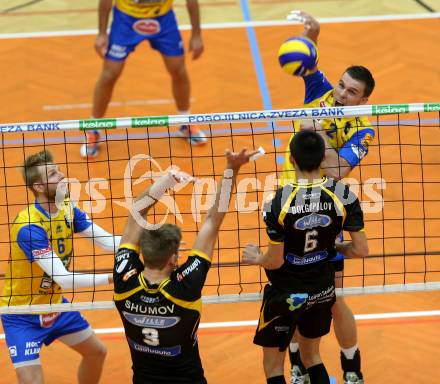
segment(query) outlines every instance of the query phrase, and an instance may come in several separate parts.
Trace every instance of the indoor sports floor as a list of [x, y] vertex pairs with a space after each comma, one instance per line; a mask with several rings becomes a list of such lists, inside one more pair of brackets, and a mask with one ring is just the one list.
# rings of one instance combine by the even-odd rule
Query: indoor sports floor
[[[192, 83], [192, 113], [202, 113], [291, 108], [302, 106], [303, 88], [301, 79], [290, 78], [279, 69], [276, 50], [284, 39], [302, 33], [301, 25], [281, 23], [290, 9], [303, 9], [324, 20], [319, 40], [320, 67], [334, 83], [349, 64], [361, 64], [370, 68], [376, 79], [376, 88], [370, 100], [372, 104], [440, 102], [440, 43], [440, 0], [408, 1], [331, 0], [301, 1], [273, 0], [201, 0], [205, 54], [197, 61], [187, 60]], [[0, 5], [0, 124], [89, 118], [92, 91], [102, 63], [93, 49], [97, 15], [96, 2], [57, 0], [38, 1], [1, 0]], [[421, 253], [410, 257], [373, 258], [369, 261], [347, 261], [348, 285], [376, 285], [409, 282], [440, 281], [440, 270], [439, 255], [421, 255], [438, 251], [440, 161], [436, 149], [440, 142], [438, 114], [423, 114], [421, 119], [437, 121], [437, 127], [406, 127], [380, 126], [378, 138], [382, 148], [372, 145], [370, 154], [362, 161], [362, 180], [372, 177], [383, 177], [388, 184], [382, 193], [385, 200], [384, 211], [367, 216], [371, 254]], [[123, 180], [128, 158], [138, 154], [150, 154], [164, 170], [171, 162], [198, 176], [219, 175], [223, 162], [221, 157], [225, 147], [262, 146], [272, 152], [266, 158], [244, 168], [243, 173], [256, 174], [263, 186], [267, 176], [281, 167], [277, 161], [288, 140], [288, 133], [282, 129], [274, 135], [263, 129], [252, 136], [242, 130], [243, 124], [232, 127], [233, 137], [228, 134], [228, 126], [212, 126], [212, 141], [204, 148], [191, 148], [182, 140], [173, 136], [168, 139], [165, 129], [129, 130], [131, 140], [127, 141], [123, 130], [111, 132], [99, 158], [85, 166], [78, 153], [83, 136], [78, 132], [44, 133], [45, 141], [68, 176], [79, 180], [84, 192], [85, 182], [94, 179], [106, 200], [105, 209], [93, 216], [107, 230], [120, 234], [125, 218]], [[437, 383], [440, 377], [439, 356], [440, 317], [416, 312], [440, 309], [440, 292], [359, 296], [346, 298], [355, 314], [365, 315], [357, 321], [366, 383], [400, 384], [410, 382]], [[261, 350], [251, 343], [255, 326], [232, 322], [254, 321], [258, 318], [259, 302], [205, 305], [199, 337], [200, 348], [208, 383], [264, 383]], [[175, 114], [168, 77], [158, 54], [143, 43], [128, 60], [124, 73], [115, 90], [108, 117]], [[3, 133], [0, 182], [0, 273], [4, 273], [9, 252], [7, 224], [28, 199], [17, 168], [25, 155], [42, 149], [42, 132], [25, 136], [26, 149], [22, 150], [22, 135]], [[103, 329], [101, 336], [109, 351], [101, 382], [131, 382], [130, 356], [123, 333], [113, 330], [122, 326], [115, 310], [83, 312], [95, 329]], [[236, 247], [265, 238], [258, 212], [239, 215], [233, 212], [227, 215], [219, 243], [223, 251], [215, 254], [214, 263], [233, 263], [239, 261]], [[206, 296], [220, 293], [259, 292], [260, 272], [255, 267], [213, 267], [209, 275]], [[73, 383], [79, 357], [57, 341], [41, 353], [47, 383]], [[91, 258], [92, 248], [85, 240], [77, 240], [75, 269], [111, 268], [112, 257], [97, 250], [97, 257]], [[191, 213], [188, 187], [175, 197], [182, 216], [186, 243], [191, 245], [197, 225]], [[339, 350], [333, 334], [322, 340], [322, 356], [330, 374], [340, 382]], [[0, 338], [0, 383], [14, 383], [15, 377], [4, 340]], [[175, 8], [182, 26], [189, 24], [183, 0], [176, 0]], [[354, 17], [410, 14], [406, 20], [392, 17], [385, 20]], [[134, 181], [149, 169], [140, 164], [133, 174]], [[262, 194], [249, 192], [248, 199], [261, 204]], [[91, 300], [91, 293], [75, 295], [76, 300]], [[110, 300], [111, 292], [98, 293], [99, 300]], [[418, 115], [400, 115], [401, 120], [414, 121]], [[183, 39], [188, 43], [189, 31], [183, 26]], [[253, 25], [250, 21], [267, 21], [262, 25]], [[419, 190], [422, 179], [424, 183], [423, 195]], [[358, 169], [350, 176], [361, 177]], [[406, 316], [394, 313], [415, 312]], [[229, 322], [214, 326], [213, 322]]]

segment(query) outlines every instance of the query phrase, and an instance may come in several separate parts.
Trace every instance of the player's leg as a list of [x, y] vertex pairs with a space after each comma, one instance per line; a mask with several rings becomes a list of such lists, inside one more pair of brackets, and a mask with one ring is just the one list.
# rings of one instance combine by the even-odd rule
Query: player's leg
[[[125, 14], [116, 8], [113, 8], [113, 19], [110, 31], [108, 47], [100, 75], [95, 85], [93, 97], [92, 114], [92, 118], [102, 118], [105, 114], [109, 103], [111, 99], [114, 87], [122, 72], [124, 67], [125, 60], [128, 56], [145, 37], [139, 34], [133, 29], [133, 25], [138, 19]], [[90, 130], [86, 132], [86, 143], [81, 147], [80, 151], [81, 157], [95, 157], [98, 155], [100, 135], [98, 130]]]
[[263, 347], [263, 365], [266, 379], [268, 384], [285, 384], [286, 382], [284, 376], [284, 366], [285, 352], [278, 349], [280, 348]]
[[294, 308], [288, 302], [290, 295], [284, 291], [279, 291], [271, 285], [267, 284], [264, 289], [263, 299], [260, 311], [259, 321], [254, 338], [254, 344], [259, 345], [263, 347], [263, 364], [267, 382], [273, 384], [280, 384], [285, 383], [284, 372], [284, 367], [285, 351], [292, 337], [295, 327], [295, 323], [302, 309], [301, 306]]
[[54, 329], [52, 333], [52, 338], [47, 340], [47, 344], [57, 339], [82, 355], [82, 359], [78, 369], [78, 382], [81, 384], [87, 384], [98, 383], [102, 372], [102, 369], [106, 354], [106, 347], [96, 336], [86, 320], [82, 316], [79, 312], [66, 312], [61, 314], [54, 325]]
[[111, 99], [114, 87], [122, 72], [126, 61], [117, 61], [108, 59], [104, 59], [102, 70], [100, 75], [96, 83], [93, 96], [92, 118], [102, 118], [105, 114], [109, 103]]
[[332, 317], [331, 308], [336, 299], [334, 285], [332, 284], [333, 274], [329, 278], [328, 285], [323, 285], [321, 289], [309, 294], [307, 310], [302, 314], [298, 321], [298, 331], [296, 335], [299, 345], [302, 360], [307, 370], [312, 384], [329, 384], [329, 377], [319, 353], [320, 338], [326, 335], [330, 332]]
[[172, 87], [172, 91], [176, 106], [178, 111], [186, 112], [190, 110], [190, 82], [188, 73], [186, 67], [185, 63], [185, 59], [183, 55], [179, 56], [169, 56], [162, 54], [162, 57], [166, 68], [171, 78]]
[[[171, 11], [156, 19], [160, 24], [160, 33], [149, 39], [151, 47], [161, 53], [166, 69], [171, 78], [173, 96], [176, 104], [178, 114], [190, 114], [190, 96], [191, 90], [190, 81], [185, 62], [183, 43], [174, 12]], [[207, 142], [206, 135], [194, 126], [182, 125], [179, 130], [179, 134], [188, 140], [191, 145], [202, 145]]]
[[101, 376], [103, 366], [107, 352], [105, 345], [99, 340], [94, 333], [85, 340], [77, 344], [69, 345], [72, 349], [81, 354], [82, 358], [78, 370], [78, 383], [83, 384], [91, 384], [98, 383]]
[[40, 327], [39, 315], [2, 315], [1, 318], [5, 336], [6, 342], [11, 360], [16, 372], [17, 378], [19, 384], [43, 384], [44, 380], [39, 356], [44, 339], [49, 331]]
[[329, 376], [325, 367], [321, 359], [319, 349], [320, 341], [321, 337], [315, 338], [307, 338], [298, 333], [297, 337], [299, 342], [300, 349], [303, 362], [305, 366], [310, 377], [310, 382], [313, 384], [329, 384], [330, 382]]
[[310, 384], [310, 379], [306, 369], [301, 359], [299, 345], [297, 336], [298, 330], [296, 330], [294, 335], [289, 345], [289, 349], [288, 350], [291, 367], [291, 384]]
[[16, 368], [16, 373], [19, 384], [43, 384], [44, 382], [43, 373], [41, 365], [31, 365], [27, 366]]
[[[338, 296], [335, 303], [332, 308], [333, 324], [336, 337], [341, 348], [341, 365], [344, 372], [343, 376], [345, 384], [363, 384], [363, 376], [361, 370], [361, 361], [360, 352], [358, 348], [357, 333], [357, 328], [353, 313], [346, 303], [343, 297]], [[338, 289], [343, 287], [343, 263], [342, 265], [342, 269], [335, 263], [335, 268], [337, 269], [335, 277], [335, 285]]]

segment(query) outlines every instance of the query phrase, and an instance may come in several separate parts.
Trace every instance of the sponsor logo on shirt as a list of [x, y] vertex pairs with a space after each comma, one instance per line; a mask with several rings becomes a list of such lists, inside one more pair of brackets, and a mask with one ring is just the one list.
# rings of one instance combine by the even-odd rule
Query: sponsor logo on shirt
[[318, 200], [320, 198], [321, 194], [321, 190], [318, 192], [312, 192], [308, 193], [306, 192], [301, 194], [302, 199], [307, 200], [305, 199], [314, 200]]
[[62, 232], [62, 228], [61, 225], [57, 225], [56, 229], [56, 233], [61, 233]]
[[177, 279], [179, 282], [183, 280], [184, 277], [188, 275], [195, 270], [197, 270], [199, 265], [201, 264], [201, 261], [199, 259], [195, 258], [193, 262], [181, 272], [177, 274]]
[[137, 270], [136, 269], [132, 269], [126, 273], [123, 277], [122, 280], [125, 282], [132, 276], [137, 274]]
[[133, 340], [129, 338], [127, 338], [128, 343], [131, 348], [135, 350], [140, 352], [158, 355], [168, 357], [172, 357], [180, 355], [181, 351], [181, 347], [180, 345], [169, 347], [153, 347], [142, 345], [137, 343]]
[[286, 256], [286, 260], [293, 265], [299, 265], [297, 266], [307, 265], [318, 262], [327, 258], [329, 252], [325, 251], [320, 251], [318, 252], [317, 252], [306, 254], [303, 257], [295, 255], [296, 254], [288, 253]]
[[145, 327], [145, 326], [149, 327], [160, 328], [169, 328], [174, 326], [180, 321], [180, 317], [172, 317], [154, 316], [150, 316], [134, 314], [122, 311], [123, 316], [125, 317], [127, 321], [136, 326]]
[[116, 262], [119, 262], [125, 259], [128, 259], [131, 253], [125, 250], [123, 251], [119, 251], [116, 256]]
[[124, 259], [126, 260], [121, 260], [123, 261], [119, 263], [116, 267], [116, 271], [117, 273], [121, 273], [127, 265], [128, 263], [128, 259]]
[[160, 24], [157, 20], [153, 19], [141, 19], [143, 20], [139, 20], [133, 24], [133, 28], [135, 32], [142, 35], [147, 36], [153, 35], [159, 33], [161, 29]]
[[152, 297], [144, 296], [146, 295], [141, 295], [140, 298], [140, 300], [146, 303], [148, 303], [150, 304], [159, 302], [160, 298], [159, 296]]
[[294, 227], [295, 229], [304, 230], [310, 229], [318, 227], [326, 227], [331, 224], [332, 220], [329, 216], [321, 214], [313, 213], [299, 219], [294, 223]]
[[43, 277], [41, 281], [40, 288], [45, 289], [49, 289], [51, 288], [53, 283], [52, 279], [47, 277]]
[[38, 260], [39, 259], [44, 255], [52, 252], [52, 247], [49, 246], [49, 247], [41, 249], [36, 250], [32, 250], [32, 254], [33, 258]]

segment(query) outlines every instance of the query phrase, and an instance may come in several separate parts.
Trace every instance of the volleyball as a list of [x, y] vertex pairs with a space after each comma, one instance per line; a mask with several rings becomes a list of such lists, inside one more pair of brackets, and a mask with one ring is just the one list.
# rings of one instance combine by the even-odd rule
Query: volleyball
[[278, 53], [279, 62], [283, 70], [290, 75], [299, 76], [305, 76], [315, 67], [318, 61], [318, 52], [315, 43], [306, 37], [292, 37], [285, 41], [281, 46]]

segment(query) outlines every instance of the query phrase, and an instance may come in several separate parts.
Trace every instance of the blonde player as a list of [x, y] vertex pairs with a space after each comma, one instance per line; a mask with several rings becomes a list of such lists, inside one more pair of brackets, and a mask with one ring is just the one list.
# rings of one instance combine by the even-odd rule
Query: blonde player
[[[62, 186], [64, 177], [49, 151], [42, 151], [26, 158], [23, 169], [23, 175], [26, 185], [35, 197], [35, 202], [18, 213], [11, 227], [11, 254], [6, 273], [5, 283], [0, 301], [1, 306], [35, 305], [42, 304], [58, 304], [68, 302], [63, 296], [63, 290], [74, 290], [78, 288], [106, 285], [112, 283], [112, 276], [108, 274], [89, 274], [73, 273], [68, 271], [73, 251], [73, 234], [78, 233], [94, 241], [104, 249], [112, 251], [119, 245], [120, 237], [115, 237], [90, 221], [86, 214], [61, 195], [61, 207], [56, 201], [57, 190]], [[20, 384], [40, 384], [44, 382], [43, 373], [39, 356], [43, 344], [48, 345], [57, 339], [83, 356], [78, 371], [78, 383], [98, 383], [106, 353], [106, 348], [96, 336], [88, 323], [78, 311], [57, 313], [27, 314], [3, 314], [1, 318], [11, 359]]]
[[[324, 140], [326, 148], [326, 154], [321, 166], [326, 176], [336, 179], [340, 179], [346, 176], [367, 155], [369, 146], [375, 136], [375, 132], [368, 119], [363, 117], [324, 119], [318, 123], [304, 122], [296, 122], [290, 142], [299, 130], [316, 130]], [[362, 66], [351, 66], [345, 70], [334, 88], [323, 73], [316, 68], [308, 75], [303, 77], [305, 84], [305, 92], [304, 107], [331, 107], [361, 105], [366, 103], [374, 88], [375, 84], [374, 78], [368, 69]], [[342, 297], [338, 296], [335, 304], [332, 309], [333, 321], [336, 336], [341, 348], [341, 362], [344, 373], [344, 384], [363, 384], [363, 377], [361, 371], [360, 353], [358, 347], [356, 326], [353, 314]], [[293, 11], [287, 18], [293, 20], [299, 20], [304, 23], [304, 36], [317, 43], [320, 30], [320, 26], [317, 20], [307, 13], [299, 11]], [[298, 349], [298, 345], [295, 341], [290, 344], [290, 357], [292, 365], [292, 383], [297, 384], [308, 383], [308, 378], [305, 374], [304, 366], [301, 362]], [[286, 152], [284, 165], [281, 178], [282, 186], [296, 181], [295, 170], [289, 159], [290, 154], [288, 145]], [[338, 253], [333, 262], [336, 272], [335, 286], [339, 289], [342, 285], [344, 262], [342, 254]]]
[[[112, 0], [99, 0], [99, 31], [95, 44], [96, 51], [104, 60], [102, 71], [95, 87], [92, 112], [93, 118], [100, 118], [104, 116], [115, 85], [123, 70], [126, 59], [142, 41], [147, 40], [153, 49], [157, 50], [161, 55], [172, 82], [172, 91], [179, 114], [188, 114], [190, 109], [190, 81], [185, 64], [183, 43], [172, 6], [173, 0], [152, 1]], [[198, 0], [186, 0], [187, 7], [192, 27], [192, 32], [189, 47], [193, 59], [199, 58], [204, 49], [201, 35], [199, 9]], [[204, 145], [207, 141], [205, 134], [192, 126], [182, 125], [178, 132], [183, 137], [187, 139], [191, 145]], [[81, 157], [94, 157], [98, 155], [99, 137], [98, 131], [90, 130], [87, 134], [87, 142], [81, 148]], [[106, 31], [113, 4], [113, 19], [110, 30], [110, 36]], [[149, 72], [146, 66], [145, 73]]]

